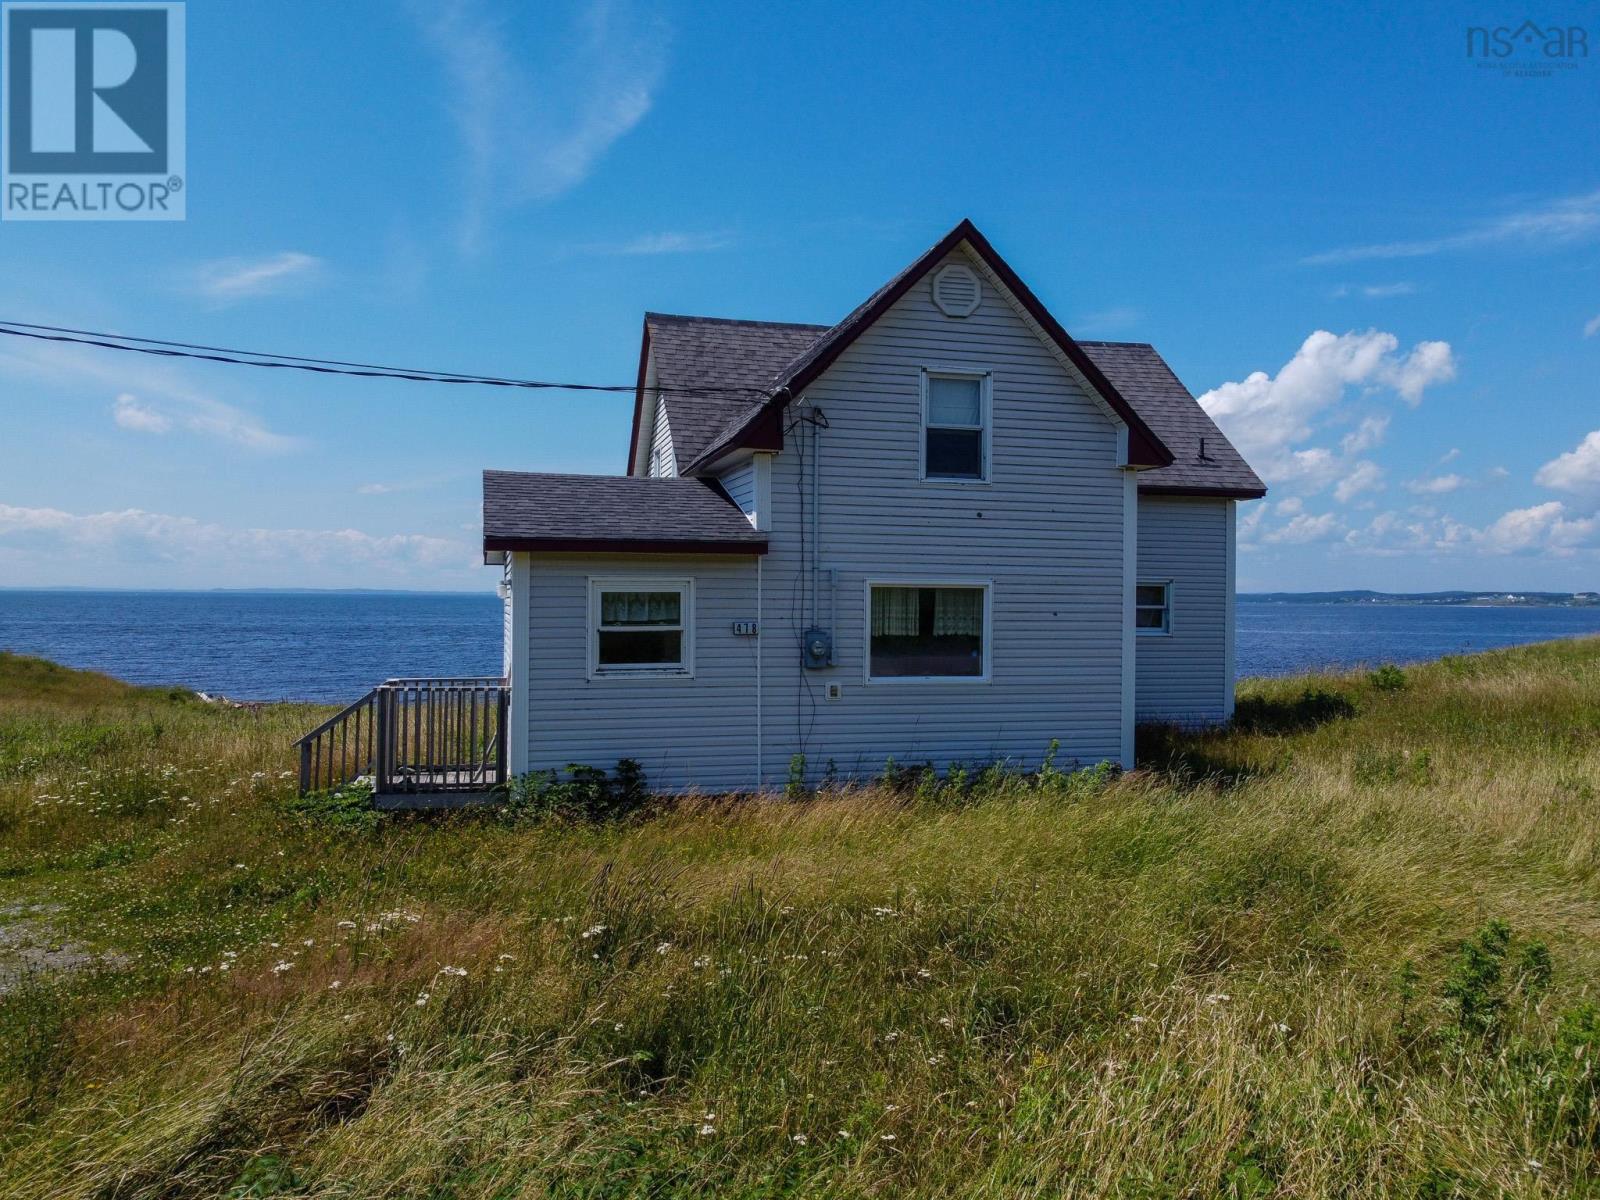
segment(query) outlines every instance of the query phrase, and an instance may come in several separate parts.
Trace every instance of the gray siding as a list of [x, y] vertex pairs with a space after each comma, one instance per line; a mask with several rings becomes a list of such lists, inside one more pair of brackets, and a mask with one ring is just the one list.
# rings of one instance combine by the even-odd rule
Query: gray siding
[[[790, 754], [804, 752], [813, 777], [832, 763], [844, 774], [876, 773], [888, 758], [937, 764], [1003, 758], [1036, 765], [1052, 738], [1061, 740], [1060, 758], [1088, 763], [1121, 757], [1124, 476], [1117, 466], [1117, 427], [986, 279], [980, 309], [966, 320], [948, 319], [933, 306], [926, 282], [912, 289], [808, 390], [805, 398], [823, 410], [828, 427], [820, 432], [819, 562], [838, 582], [820, 595], [818, 624], [835, 629], [835, 666], [819, 671], [801, 671], [796, 646], [810, 619], [808, 572], [801, 572], [802, 518], [810, 526], [812, 451], [807, 425], [797, 426], [773, 465], [774, 522], [766, 572], [766, 779], [781, 782]], [[967, 579], [991, 582], [990, 681], [867, 682], [867, 580], [887, 578], [933, 581]], [[920, 480], [921, 368], [938, 365], [992, 371], [991, 472], [985, 485]], [[843, 685], [841, 700], [823, 698], [829, 681]]]
[[509, 680], [512, 674], [513, 630], [511, 591], [512, 574], [511, 557], [507, 555], [507, 560], [503, 570], [503, 577], [501, 586], [503, 614], [503, 655], [502, 672], [504, 677]]
[[[1124, 683], [1124, 525], [1131, 492], [1117, 463], [1119, 427], [985, 277], [981, 308], [967, 319], [948, 319], [933, 306], [926, 281], [913, 288], [851, 346], [804, 395], [828, 420], [813, 446], [809, 425], [796, 425], [772, 463], [770, 553], [764, 558], [534, 558], [531, 576], [528, 726], [531, 768], [638, 758], [656, 789], [744, 789], [756, 783], [758, 736], [762, 784], [781, 787], [792, 755], [802, 753], [813, 780], [831, 765], [843, 776], [876, 774], [887, 760], [949, 764], [1002, 759], [1033, 767], [1056, 738], [1063, 765], [1122, 758]], [[973, 580], [990, 584], [989, 680], [866, 681], [869, 579], [927, 582]], [[587, 680], [587, 578], [596, 574], [694, 578], [697, 647], [694, 679]], [[921, 368], [944, 366], [992, 371], [991, 472], [986, 484], [924, 481], [920, 476]], [[834, 666], [817, 672], [800, 669], [800, 638], [811, 623], [810, 565], [815, 560], [835, 582], [818, 596], [817, 623], [834, 631]], [[818, 556], [811, 551], [814, 460], [819, 469]], [[760, 639], [733, 637], [732, 620], [759, 619]], [[824, 699], [828, 683], [843, 685], [840, 700]], [[657, 412], [656, 439], [665, 437], [665, 416]]]
[[745, 462], [718, 476], [719, 481], [746, 516], [752, 516], [756, 510], [756, 485], [754, 459], [747, 459]]
[[1227, 660], [1228, 608], [1228, 530], [1232, 519], [1228, 501], [1223, 499], [1147, 496], [1139, 500], [1138, 533], [1139, 581], [1172, 583], [1171, 633], [1167, 635], [1139, 635], [1136, 650], [1136, 711], [1139, 722], [1218, 723], [1227, 717], [1227, 700], [1232, 687]]
[[655, 408], [652, 443], [652, 461], [656, 452], [659, 451], [661, 461], [660, 470], [647, 472], [664, 476], [677, 476], [677, 468], [666, 408], [664, 400], [658, 397]]
[[[562, 768], [573, 762], [611, 769], [621, 757], [640, 761], [651, 787], [662, 790], [736, 790], [754, 787], [756, 755], [755, 698], [755, 638], [733, 636], [732, 622], [756, 617], [756, 565], [753, 557], [697, 556], [534, 556], [530, 572], [529, 703], [529, 769]], [[588, 584], [590, 578], [693, 579], [693, 677], [588, 679]]]

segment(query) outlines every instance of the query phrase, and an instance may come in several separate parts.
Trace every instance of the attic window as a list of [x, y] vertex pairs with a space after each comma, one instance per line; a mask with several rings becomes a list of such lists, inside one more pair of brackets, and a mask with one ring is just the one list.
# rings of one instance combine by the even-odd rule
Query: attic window
[[935, 304], [947, 317], [962, 318], [972, 315], [978, 308], [981, 297], [981, 288], [977, 275], [968, 267], [958, 264], [949, 264], [937, 271], [932, 278], [932, 296]]

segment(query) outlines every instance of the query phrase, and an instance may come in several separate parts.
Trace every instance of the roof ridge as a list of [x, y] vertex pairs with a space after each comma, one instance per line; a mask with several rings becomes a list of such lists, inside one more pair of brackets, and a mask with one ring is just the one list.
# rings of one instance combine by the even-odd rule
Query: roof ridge
[[830, 325], [798, 322], [774, 321], [740, 318], [713, 317], [689, 314], [676, 314], [646, 311], [645, 320], [697, 322], [767, 328], [775, 327], [824, 331], [834, 327]]
[[1138, 347], [1154, 349], [1153, 343], [1146, 341], [1131, 341], [1075, 338], [1074, 340], [1080, 345], [1108, 346], [1117, 347]]

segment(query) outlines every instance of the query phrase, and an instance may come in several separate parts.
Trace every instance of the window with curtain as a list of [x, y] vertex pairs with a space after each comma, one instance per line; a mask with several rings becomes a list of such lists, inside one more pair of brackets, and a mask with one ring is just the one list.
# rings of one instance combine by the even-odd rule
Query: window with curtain
[[982, 587], [950, 585], [873, 585], [870, 590], [870, 628], [869, 673], [871, 678], [981, 678], [985, 672], [984, 621], [987, 590]]
[[1158, 635], [1170, 632], [1171, 607], [1170, 602], [1171, 591], [1169, 583], [1139, 583], [1136, 588], [1136, 629], [1142, 635]]
[[669, 586], [629, 587], [594, 584], [592, 604], [595, 622], [593, 674], [657, 671], [687, 670], [686, 634], [690, 592], [687, 583], [675, 583]]
[[962, 375], [927, 372], [924, 377], [925, 394], [924, 427], [924, 477], [931, 479], [983, 480], [986, 476], [986, 430], [985, 377], [981, 375]]

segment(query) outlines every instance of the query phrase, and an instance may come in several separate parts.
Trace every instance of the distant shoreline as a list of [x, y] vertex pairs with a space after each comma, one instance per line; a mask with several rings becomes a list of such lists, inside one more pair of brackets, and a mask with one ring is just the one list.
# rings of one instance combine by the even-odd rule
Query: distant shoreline
[[[1241, 592], [1236, 595], [1239, 602], [1253, 604], [1282, 604], [1421, 605], [1428, 606], [1518, 608], [1539, 607], [1600, 608], [1600, 591], [1570, 593], [1508, 590], [1457, 590], [1415, 593], [1390, 593], [1361, 589], [1336, 591], [1287, 592]], [[28, 586], [0, 585], [0, 594], [51, 593], [190, 596], [347, 596], [441, 598], [457, 597], [494, 598], [495, 589], [457, 590], [349, 588], [122, 588], [77, 585], [59, 586]]]
[[1366, 590], [1351, 591], [1238, 593], [1239, 602], [1257, 604], [1342, 604], [1375, 606], [1396, 605], [1495, 608], [1600, 608], [1600, 592], [1561, 593], [1557, 592], [1475, 591], [1446, 591], [1422, 593], [1385, 593]]

